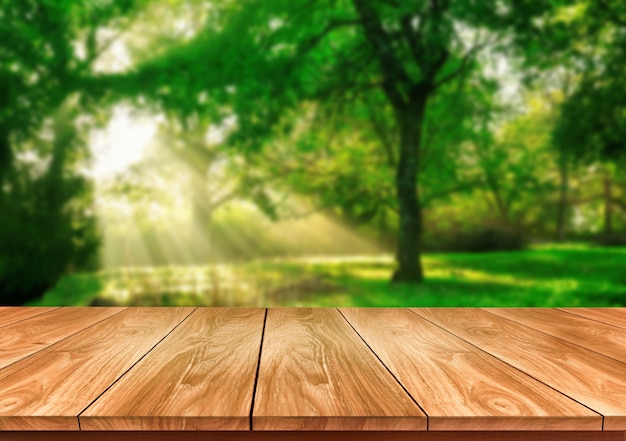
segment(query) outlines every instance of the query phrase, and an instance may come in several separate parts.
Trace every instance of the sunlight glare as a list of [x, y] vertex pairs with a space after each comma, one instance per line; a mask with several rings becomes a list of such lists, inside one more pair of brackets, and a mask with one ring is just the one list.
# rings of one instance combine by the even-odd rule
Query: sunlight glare
[[97, 180], [112, 176], [126, 169], [143, 158], [145, 148], [154, 138], [157, 128], [157, 124], [161, 118], [158, 116], [150, 118], [134, 118], [129, 107], [119, 106], [114, 111], [113, 116], [105, 130], [92, 131], [90, 143], [94, 157], [93, 175]]

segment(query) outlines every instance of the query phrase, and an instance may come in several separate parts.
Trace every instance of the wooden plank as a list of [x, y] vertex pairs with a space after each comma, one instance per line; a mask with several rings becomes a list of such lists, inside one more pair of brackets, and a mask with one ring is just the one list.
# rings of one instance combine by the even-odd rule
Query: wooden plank
[[512, 322], [479, 309], [461, 308], [410, 308], [414, 312], [473, 344], [594, 410], [604, 416], [604, 430], [626, 430], [626, 364], [617, 361], [556, 338]]
[[129, 308], [114, 316], [14, 364], [0, 370], [0, 430], [78, 430], [78, 414], [191, 313], [194, 308]]
[[0, 307], [0, 327], [2, 327], [43, 314], [48, 313], [59, 308], [51, 307], [10, 307]]
[[602, 420], [601, 416], [497, 359], [485, 353], [405, 309], [387, 308], [339, 308], [341, 312], [360, 335], [426, 412], [429, 419], [429, 430], [602, 430]]
[[203, 308], [196, 311], [153, 350], [79, 416], [81, 430], [249, 430], [249, 417], [266, 310], [259, 308]]
[[37, 352], [63, 339], [122, 311], [125, 308], [101, 308], [66, 307], [55, 309], [43, 314], [6, 326], [1, 330], [2, 338], [0, 342], [0, 369]]
[[557, 308], [560, 310], [565, 312], [601, 322], [622, 328], [626, 328], [626, 308]]
[[336, 309], [303, 308], [268, 309], [253, 416], [253, 430], [426, 430], [426, 417], [412, 400], [361, 340]]
[[499, 316], [577, 345], [626, 363], [626, 329], [618, 328], [614, 326], [584, 318], [583, 317], [552, 309], [538, 308], [485, 308], [486, 311]]
[[478, 431], [462, 432], [434, 432], [418, 431], [414, 432], [394, 431], [368, 431], [364, 432], [328, 431], [323, 432], [263, 431], [241, 432], [237, 431], [225, 432], [187, 432], [183, 434], [177, 431], [143, 432], [124, 431], [120, 432], [2, 432], [2, 441], [182, 441], [285, 441], [624, 441], [624, 432], [593, 431], [589, 432], [581, 431], [572, 432], [554, 431], [537, 432], [533, 431], [482, 432]]

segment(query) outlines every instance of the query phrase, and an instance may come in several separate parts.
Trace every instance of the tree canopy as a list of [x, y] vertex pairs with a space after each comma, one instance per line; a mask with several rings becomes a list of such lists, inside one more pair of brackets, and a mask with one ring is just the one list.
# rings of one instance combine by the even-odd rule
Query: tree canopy
[[[356, 0], [316, 2], [295, 1], [224, 3], [196, 37], [187, 43], [146, 61], [125, 77], [108, 79], [118, 92], [143, 90], [148, 98], [186, 118], [197, 112], [218, 120], [236, 114], [238, 126], [229, 140], [240, 149], [257, 150], [272, 140], [294, 131], [293, 111], [310, 108], [310, 102], [331, 118], [322, 118], [325, 122], [345, 114], [355, 100], [377, 99], [381, 102], [380, 113], [391, 122], [387, 137], [388, 160], [393, 159], [395, 179], [393, 200], [399, 217], [398, 268], [393, 279], [402, 282], [422, 281], [423, 275], [420, 259], [422, 235], [422, 203], [418, 184], [425, 152], [438, 142], [436, 137], [424, 133], [427, 114], [435, 112], [435, 97], [445, 87], [457, 84], [458, 91], [471, 74], [480, 75], [476, 57], [481, 50], [508, 51], [532, 55], [537, 45], [547, 38], [555, 45], [563, 44], [558, 23], [547, 25], [562, 4], [558, 2], [500, 2], [496, 8], [481, 4], [440, 0], [400, 2], [391, 1]], [[445, 118], [438, 118], [437, 124], [442, 125]]]

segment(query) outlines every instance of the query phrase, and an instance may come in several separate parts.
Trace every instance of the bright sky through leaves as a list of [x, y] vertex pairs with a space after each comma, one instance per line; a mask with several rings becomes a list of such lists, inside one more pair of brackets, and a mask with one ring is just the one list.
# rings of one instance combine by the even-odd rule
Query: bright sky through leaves
[[122, 171], [142, 159], [145, 147], [152, 141], [156, 132], [158, 117], [148, 118], [144, 117], [140, 118], [130, 115], [130, 109], [123, 107], [117, 107], [109, 124], [104, 130], [93, 131], [91, 138], [91, 147], [95, 158], [93, 170], [94, 176], [99, 179], [111, 176]]

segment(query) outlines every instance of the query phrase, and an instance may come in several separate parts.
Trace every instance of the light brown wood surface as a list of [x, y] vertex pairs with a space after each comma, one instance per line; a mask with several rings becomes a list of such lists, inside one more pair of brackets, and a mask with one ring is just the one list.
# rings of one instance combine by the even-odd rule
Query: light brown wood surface
[[298, 440], [472, 441], [523, 440], [626, 441], [626, 368], [623, 320], [625, 309], [550, 309], [387, 308], [383, 309], [335, 308], [246, 309], [232, 308], [15, 308], [0, 308], [0, 403], [0, 441], [21, 439], [108, 440], [220, 439], [225, 441]]
[[626, 430], [626, 364], [617, 361], [548, 335], [510, 321], [480, 309], [468, 308], [411, 308], [412, 311], [486, 351], [604, 416], [603, 426], [605, 430]]
[[337, 310], [312, 308], [268, 309], [253, 416], [253, 430], [426, 430], [426, 417], [396, 381], [375, 357]]
[[0, 430], [78, 430], [77, 415], [190, 314], [194, 308], [130, 308], [76, 334], [29, 357], [0, 370]]
[[626, 329], [626, 308], [557, 308], [560, 310], [572, 314], [609, 324]]
[[229, 308], [204, 308], [196, 311], [163, 341], [80, 415], [81, 430], [249, 430], [249, 418], [265, 314], [265, 309]]
[[0, 369], [43, 349], [65, 338], [83, 330], [121, 311], [125, 308], [76, 308], [61, 308], [52, 310], [45, 314], [40, 314], [28, 319], [8, 325], [0, 329]]
[[27, 319], [32, 317], [50, 312], [58, 308], [42, 307], [0, 307], [0, 327], [1, 327]]
[[601, 416], [494, 357], [484, 352], [405, 309], [377, 308], [339, 308], [341, 312], [377, 355], [421, 406], [429, 417], [429, 430], [602, 430]]
[[620, 328], [554, 309], [534, 308], [485, 308], [486, 311], [536, 330], [543, 332], [587, 349], [607, 356], [622, 362], [626, 362], [626, 329]]

